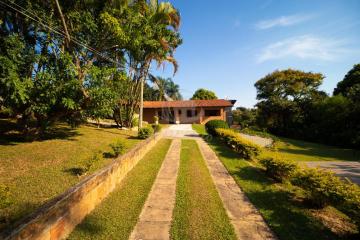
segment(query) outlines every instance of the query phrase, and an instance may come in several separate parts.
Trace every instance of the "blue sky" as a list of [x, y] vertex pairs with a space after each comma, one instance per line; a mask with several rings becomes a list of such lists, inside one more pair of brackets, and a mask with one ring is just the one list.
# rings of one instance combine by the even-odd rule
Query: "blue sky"
[[[323, 73], [326, 77], [321, 88], [330, 94], [336, 85], [352, 67], [356, 63], [360, 63], [360, 0], [282, 0], [229, 0], [217, 1], [196, 0], [190, 1], [170, 0], [180, 10], [182, 19], [181, 32], [183, 43], [177, 50], [176, 57], [180, 66], [178, 73], [173, 77], [174, 81], [179, 84], [184, 98], [189, 99], [197, 88], [205, 88], [215, 91], [219, 98], [237, 99], [237, 106], [252, 107], [256, 102], [256, 91], [254, 83], [267, 74], [277, 69], [293, 68], [308, 71]], [[157, 74], [166, 77], [172, 77], [172, 68], [169, 64], [164, 71], [156, 70]]]

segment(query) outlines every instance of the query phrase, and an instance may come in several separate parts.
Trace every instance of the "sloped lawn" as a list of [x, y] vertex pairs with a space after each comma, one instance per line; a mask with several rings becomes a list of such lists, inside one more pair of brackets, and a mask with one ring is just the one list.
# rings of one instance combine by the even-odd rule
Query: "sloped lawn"
[[[73, 129], [64, 124], [59, 124], [54, 128], [52, 133], [48, 134], [44, 140], [31, 141], [18, 137], [16, 130], [3, 131], [0, 138], [0, 183], [10, 188], [10, 197], [11, 205], [4, 209], [0, 210], [0, 231], [13, 223], [20, 218], [30, 213], [45, 202], [61, 193], [81, 180], [84, 176], [88, 175], [112, 161], [110, 144], [119, 139], [123, 139], [127, 149], [133, 147], [138, 141], [134, 132], [120, 130], [113, 128], [99, 128], [89, 125]], [[79, 176], [79, 169], [89, 164], [92, 163], [87, 173], [81, 173], [84, 175]], [[0, 127], [6, 126], [9, 127], [12, 123], [2, 119], [0, 123]]]
[[[277, 151], [276, 154], [281, 156], [282, 158], [295, 160], [296, 161], [360, 161], [360, 150], [348, 149], [315, 143], [299, 140], [281, 137], [277, 137], [267, 133], [250, 130], [246, 130], [244, 133], [246, 134], [255, 135], [262, 137], [271, 138], [275, 139], [275, 147]], [[274, 155], [274, 151], [267, 151], [266, 148], [263, 152], [262, 157], [266, 157]], [[194, 126], [195, 128], [198, 126]]]

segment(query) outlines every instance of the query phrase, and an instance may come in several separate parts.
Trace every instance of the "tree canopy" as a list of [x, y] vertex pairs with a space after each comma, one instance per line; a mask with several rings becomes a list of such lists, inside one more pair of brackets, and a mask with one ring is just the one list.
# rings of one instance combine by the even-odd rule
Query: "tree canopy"
[[154, 86], [151, 90], [149, 88], [147, 91], [147, 96], [143, 99], [156, 101], [171, 100], [181, 100], [182, 96], [180, 92], [180, 88], [178, 84], [174, 83], [174, 81], [170, 78], [166, 78], [166, 79], [159, 76], [156, 77], [152, 75], [149, 75], [150, 79]]
[[[180, 24], [180, 13], [168, 2], [137, 0], [127, 1], [123, 0], [87, 1], [59, 1], [51, 2], [40, 0], [18, 0], [2, 2], [0, 12], [2, 17], [0, 25], [0, 107], [9, 109], [13, 116], [19, 116], [19, 123], [26, 129], [31, 128], [33, 120], [36, 120], [35, 128], [45, 129], [57, 120], [65, 120], [74, 125], [86, 117], [99, 118], [113, 115], [117, 119], [127, 119], [122, 123], [130, 127], [134, 113], [138, 105], [140, 83], [147, 77], [151, 63], [155, 62], [160, 66], [167, 61], [174, 65], [175, 73], [178, 66], [172, 54], [182, 41], [178, 31]], [[119, 95], [124, 87], [127, 94]]]
[[353, 67], [345, 76], [343, 80], [338, 83], [336, 88], [334, 90], [333, 94], [336, 95], [341, 94], [346, 97], [352, 99], [352, 100], [360, 102], [360, 64], [357, 64], [353, 66]]
[[290, 131], [292, 131], [300, 125], [304, 123], [305, 114], [303, 109], [312, 99], [317, 97], [323, 93], [318, 91], [318, 88], [324, 78], [322, 74], [318, 73], [305, 72], [291, 69], [286, 69], [288, 70], [276, 71], [255, 82], [255, 86], [257, 90], [257, 99], [260, 100], [257, 104], [261, 118], [258, 119], [261, 125], [265, 126], [275, 133], [285, 135]]
[[303, 99], [311, 97], [314, 93], [318, 91], [318, 88], [321, 84], [324, 77], [321, 73], [315, 73], [299, 71], [299, 70], [288, 69], [281, 71], [275, 71], [272, 73], [259, 80], [255, 84], [257, 91], [257, 99], [260, 100], [272, 101], [281, 100], [293, 100], [297, 101]]
[[276, 71], [266, 76], [255, 83], [257, 91], [257, 98], [259, 101], [256, 106], [257, 110], [256, 123], [257, 127], [264, 128], [275, 134], [329, 144], [342, 146], [360, 148], [360, 103], [354, 100], [357, 92], [357, 78], [358, 66], [356, 65], [338, 85], [334, 92], [335, 96], [328, 96], [325, 92], [318, 90], [324, 76], [319, 73], [304, 72], [290, 69], [281, 71]]
[[218, 99], [215, 93], [212, 91], [205, 89], [201, 88], [197, 90], [196, 90], [191, 99], [192, 100], [207, 100]]

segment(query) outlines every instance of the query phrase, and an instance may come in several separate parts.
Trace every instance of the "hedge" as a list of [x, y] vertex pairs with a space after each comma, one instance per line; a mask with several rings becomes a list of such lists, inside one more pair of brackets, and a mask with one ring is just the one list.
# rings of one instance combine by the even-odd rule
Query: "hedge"
[[151, 125], [155, 133], [156, 132], [160, 132], [162, 128], [163, 127], [159, 124], [153, 124]]
[[205, 128], [207, 132], [208, 133], [213, 136], [217, 136], [216, 129], [220, 128], [224, 129], [228, 129], [229, 127], [227, 123], [225, 121], [221, 120], [210, 120], [205, 124]]
[[259, 155], [261, 151], [261, 148], [257, 145], [241, 137], [239, 133], [237, 133], [230, 129], [226, 129], [219, 128], [215, 129], [216, 133], [217, 136], [236, 152], [240, 154], [240, 156], [246, 159], [251, 159]]
[[138, 132], [138, 138], [143, 139], [145, 139], [151, 136], [154, 132], [153, 128], [150, 126], [145, 126], [147, 127], [140, 128]]
[[309, 196], [308, 196], [311, 201], [319, 207], [323, 207], [331, 204], [349, 216], [357, 225], [360, 230], [360, 188], [357, 184], [353, 183], [346, 179], [344, 180], [334, 175], [334, 173], [325, 170], [309, 168], [306, 168], [301, 171], [293, 178], [292, 183], [306, 190]]
[[277, 157], [268, 157], [270, 158], [261, 159], [260, 162], [265, 168], [266, 170], [266, 174], [270, 177], [279, 182], [284, 182], [291, 179], [291, 178], [296, 172], [299, 169], [298, 165], [294, 161], [281, 158]]
[[118, 157], [118, 156], [123, 154], [125, 151], [125, 147], [126, 149], [125, 143], [123, 139], [118, 139], [115, 143], [111, 144], [110, 145], [111, 149], [112, 147], [114, 157]]
[[[315, 168], [300, 168], [295, 162], [277, 157], [268, 158], [260, 160], [260, 162], [265, 168], [266, 173], [272, 178], [281, 182], [289, 180], [294, 185], [304, 189], [308, 199], [312, 201], [315, 206], [324, 207], [330, 204], [350, 217], [357, 225], [360, 231], [360, 187], [346, 179], [344, 180], [338, 177], [331, 172]], [[260, 147], [243, 138], [236, 132], [230, 129], [224, 129], [218, 128], [216, 131], [217, 136], [236, 152], [240, 154], [243, 158], [248, 159], [258, 156], [261, 150]]]

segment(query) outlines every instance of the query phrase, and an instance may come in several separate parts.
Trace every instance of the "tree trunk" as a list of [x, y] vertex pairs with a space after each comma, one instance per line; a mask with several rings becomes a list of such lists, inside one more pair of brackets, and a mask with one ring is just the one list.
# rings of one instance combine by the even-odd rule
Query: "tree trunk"
[[65, 41], [66, 46], [69, 47], [70, 42], [71, 40], [67, 27], [65, 19], [63, 14], [59, 3], [58, 0], [55, 0], [56, 6], [59, 13], [59, 15], [61, 19], [61, 20], [65, 33], [66, 36]]

